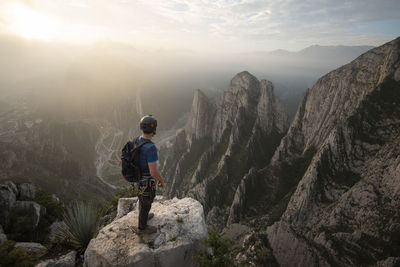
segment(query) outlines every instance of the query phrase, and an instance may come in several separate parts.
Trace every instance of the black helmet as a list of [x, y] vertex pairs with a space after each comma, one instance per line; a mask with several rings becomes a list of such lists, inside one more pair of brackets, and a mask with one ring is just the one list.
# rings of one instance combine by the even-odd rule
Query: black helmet
[[149, 115], [142, 117], [140, 121], [140, 129], [145, 133], [153, 133], [155, 134], [157, 126], [157, 121], [152, 115]]

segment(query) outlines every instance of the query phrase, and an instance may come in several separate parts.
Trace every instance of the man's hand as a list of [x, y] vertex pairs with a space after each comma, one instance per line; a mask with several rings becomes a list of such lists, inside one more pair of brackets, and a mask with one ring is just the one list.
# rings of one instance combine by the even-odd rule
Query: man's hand
[[160, 187], [164, 187], [165, 182], [163, 178], [161, 176], [158, 170], [156, 162], [150, 162], [152, 163], [148, 163], [149, 169], [150, 170], [150, 174], [153, 178], [157, 179]]
[[160, 178], [162, 179], [158, 179], [159, 184], [158, 182], [158, 184], [160, 187], [164, 187], [165, 182], [163, 178], [161, 176]]

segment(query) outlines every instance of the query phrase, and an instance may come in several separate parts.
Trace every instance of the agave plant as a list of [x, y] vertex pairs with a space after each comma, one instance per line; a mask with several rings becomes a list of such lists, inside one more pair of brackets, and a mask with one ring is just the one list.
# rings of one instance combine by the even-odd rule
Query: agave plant
[[65, 242], [73, 247], [77, 249], [83, 249], [87, 247], [90, 241], [94, 236], [98, 229], [98, 221], [97, 210], [91, 205], [87, 203], [81, 202], [76, 202], [69, 206], [64, 214], [63, 219], [64, 224], [59, 228], [56, 234], [57, 238]]

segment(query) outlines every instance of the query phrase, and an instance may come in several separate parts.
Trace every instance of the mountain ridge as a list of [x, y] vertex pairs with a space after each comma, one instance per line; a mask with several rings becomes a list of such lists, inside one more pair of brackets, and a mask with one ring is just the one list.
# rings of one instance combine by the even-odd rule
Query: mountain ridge
[[[374, 168], [383, 171], [386, 167], [380, 157], [387, 158], [394, 168], [398, 164], [393, 159], [394, 151], [390, 144], [398, 144], [400, 127], [398, 121], [400, 112], [397, 106], [400, 101], [398, 96], [400, 75], [399, 61], [400, 47], [400, 37], [388, 43], [365, 53], [352, 62], [320, 78], [306, 96], [287, 134], [283, 139], [272, 160], [270, 166], [285, 161], [311, 147], [315, 147], [317, 151], [291, 198], [281, 219], [268, 229], [268, 236], [276, 258], [282, 266], [289, 266], [295, 262], [305, 265], [313, 264], [349, 266], [376, 262], [389, 256], [393, 252], [376, 251], [368, 245], [368, 238], [382, 243], [384, 247], [394, 245], [395, 239], [387, 237], [383, 240], [373, 229], [380, 229], [386, 236], [394, 233], [398, 222], [394, 221], [387, 226], [380, 226], [379, 219], [367, 226], [363, 222], [366, 218], [357, 217], [357, 213], [372, 219], [382, 208], [379, 203], [373, 203], [364, 198], [368, 196], [373, 200], [382, 195], [390, 195], [390, 190], [382, 189], [372, 190], [362, 184], [369, 184], [377, 188], [384, 186], [378, 177], [385, 177], [392, 185], [400, 182], [395, 172], [390, 175], [382, 173], [377, 175], [368, 165], [375, 160]], [[321, 107], [322, 98], [332, 106], [316, 112], [315, 107]], [[335, 212], [336, 218], [329, 214], [329, 206], [338, 205]], [[366, 252], [370, 255], [364, 259], [357, 256]], [[390, 210], [396, 216], [393, 206], [389, 205], [385, 210]], [[330, 95], [329, 88], [336, 88], [335, 95]], [[371, 212], [364, 211], [367, 204]], [[337, 243], [342, 243], [339, 247], [333, 247]], [[304, 229], [315, 229], [308, 232]]]
[[[172, 185], [166, 189], [169, 197], [187, 195], [194, 197], [204, 205], [208, 221], [213, 221], [222, 214], [227, 219], [231, 202], [238, 184], [251, 165], [261, 166], [272, 157], [273, 151], [286, 130], [288, 122], [283, 106], [273, 93], [273, 86], [271, 82], [264, 80], [259, 81], [247, 71], [236, 74], [232, 79], [228, 88], [223, 94], [211, 101], [198, 89], [194, 98], [192, 111], [187, 127], [178, 132], [171, 152], [166, 158], [162, 168], [163, 174], [167, 177], [173, 177]], [[264, 145], [270, 146], [269, 151], [260, 151], [258, 148]], [[253, 155], [246, 155], [242, 151], [254, 151]], [[218, 224], [224, 224], [222, 219]]]
[[[304, 95], [294, 119], [285, 135], [279, 136], [275, 142], [280, 144], [271, 150], [274, 155], [264, 157], [262, 162], [253, 161], [252, 155], [272, 148], [265, 143], [257, 141], [258, 149], [247, 145], [236, 147], [232, 144], [251, 143], [253, 139], [266, 138], [265, 132], [254, 138], [248, 134], [259, 126], [256, 122], [249, 132], [243, 123], [243, 114], [259, 114], [259, 109], [244, 105], [248, 110], [241, 110], [232, 102], [218, 100], [214, 103], [232, 104], [238, 112], [225, 139], [220, 137], [220, 130], [208, 135], [212, 141], [230, 140], [223, 145], [227, 148], [215, 170], [219, 173], [212, 179], [207, 169], [210, 164], [210, 154], [205, 153], [196, 169], [196, 175], [189, 175], [196, 184], [192, 184], [192, 189], [181, 192], [200, 200], [205, 207], [208, 225], [218, 228], [227, 228], [236, 223], [246, 224], [254, 229], [265, 233], [274, 256], [281, 266], [315, 266], [359, 266], [389, 263], [399, 258], [400, 215], [397, 208], [400, 163], [399, 159], [400, 129], [400, 37], [390, 42], [366, 52], [351, 62], [321, 77]], [[244, 81], [240, 76], [234, 78], [233, 87], [224, 93], [222, 100], [230, 99], [229, 93], [238, 91], [235, 96], [239, 105], [251, 99], [251, 94], [241, 98], [239, 85]], [[215, 117], [230, 122], [226, 105], [221, 105], [224, 109]], [[242, 151], [234, 166], [227, 164], [234, 154]], [[185, 164], [176, 164], [175, 175], [185, 171]], [[268, 82], [260, 82], [268, 92]], [[183, 175], [180, 182], [189, 179]], [[186, 135], [185, 131], [180, 131], [181, 137]], [[243, 158], [250, 157], [251, 164]], [[276, 132], [278, 127], [273, 122]], [[239, 166], [246, 166], [243, 171]], [[205, 131], [201, 136], [207, 136]], [[182, 189], [175, 185], [178, 191]]]

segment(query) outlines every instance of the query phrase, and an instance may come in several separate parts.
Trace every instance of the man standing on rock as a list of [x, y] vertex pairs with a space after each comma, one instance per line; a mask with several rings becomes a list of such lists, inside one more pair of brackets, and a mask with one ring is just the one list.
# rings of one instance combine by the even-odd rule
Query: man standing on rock
[[140, 155], [140, 163], [142, 176], [139, 182], [139, 189], [138, 193], [139, 203], [139, 216], [138, 229], [146, 233], [153, 233], [157, 231], [156, 227], [148, 226], [147, 223], [150, 209], [156, 193], [155, 179], [157, 180], [160, 187], [164, 187], [164, 180], [161, 176], [157, 167], [158, 155], [158, 151], [153, 142], [151, 142], [152, 137], [156, 134], [157, 120], [150, 115], [143, 117], [140, 121], [140, 128], [143, 134], [136, 139], [137, 144], [145, 139], [151, 141], [141, 146]]

